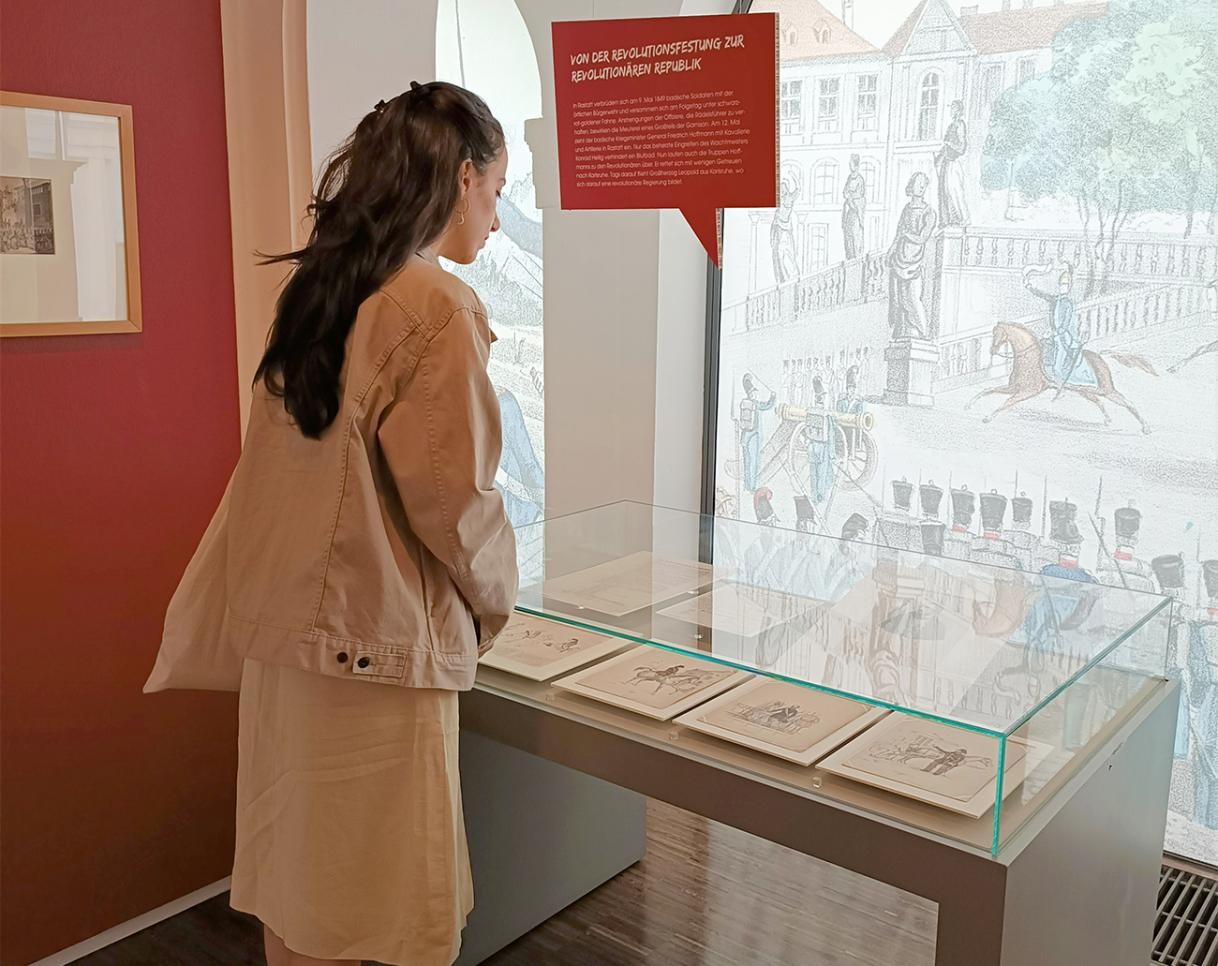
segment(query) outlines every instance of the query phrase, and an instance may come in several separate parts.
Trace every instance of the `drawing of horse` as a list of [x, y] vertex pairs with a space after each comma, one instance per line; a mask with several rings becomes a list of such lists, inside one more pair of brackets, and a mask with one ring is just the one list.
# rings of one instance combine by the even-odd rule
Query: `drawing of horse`
[[[979, 391], [965, 406], [966, 411], [983, 396], [1006, 395], [1010, 397], [982, 420], [988, 424], [995, 415], [1033, 398], [1050, 389], [1061, 391], [1045, 374], [1043, 351], [1040, 341], [1029, 329], [1014, 323], [999, 323], [993, 329], [991, 355], [998, 355], [1003, 346], [1009, 346], [1012, 353], [1012, 367], [1008, 384]], [[1091, 365], [1098, 382], [1098, 386], [1076, 386], [1068, 384], [1063, 389], [1076, 393], [1096, 405], [1103, 416], [1105, 426], [1112, 422], [1102, 400], [1107, 400], [1127, 410], [1138, 420], [1143, 433], [1150, 433], [1150, 427], [1134, 407], [1115, 387], [1111, 370], [1103, 356], [1108, 355], [1123, 365], [1138, 368], [1157, 375], [1150, 363], [1140, 356], [1083, 350], [1083, 357]]]

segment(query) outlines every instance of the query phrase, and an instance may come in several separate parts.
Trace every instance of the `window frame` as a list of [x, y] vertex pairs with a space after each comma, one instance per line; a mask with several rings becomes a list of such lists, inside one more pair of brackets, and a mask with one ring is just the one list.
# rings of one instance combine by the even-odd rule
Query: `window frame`
[[[814, 134], [838, 133], [841, 129], [843, 84], [841, 75], [816, 78]], [[822, 126], [825, 117], [822, 113], [822, 97], [831, 96], [835, 109], [831, 119], [831, 126]], [[822, 94], [822, 85], [831, 82], [836, 85], [835, 92], [831, 95]]]
[[[804, 98], [803, 77], [779, 82], [779, 97], [778, 104], [779, 114], [780, 134], [798, 134], [803, 129], [804, 115]], [[784, 116], [783, 111], [785, 105], [793, 101], [797, 108], [795, 116], [790, 119]], [[798, 85], [798, 92], [792, 96], [784, 94], [784, 88], [792, 85]]]
[[[871, 132], [878, 131], [878, 98], [879, 72], [856, 74], [855, 91], [854, 130]], [[871, 101], [871, 110], [865, 113], [862, 109], [863, 97], [869, 97]], [[865, 91], [861, 87], [865, 80], [871, 81], [872, 85], [871, 90]], [[871, 123], [862, 123], [867, 120]]]

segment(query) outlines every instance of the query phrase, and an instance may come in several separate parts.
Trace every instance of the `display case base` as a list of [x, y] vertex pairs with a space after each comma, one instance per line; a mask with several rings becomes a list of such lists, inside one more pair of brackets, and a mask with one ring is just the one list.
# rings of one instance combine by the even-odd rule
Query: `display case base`
[[[1171, 765], [1170, 750], [1178, 705], [1178, 684], [1163, 680], [1109, 736], [1084, 765], [993, 855], [860, 811], [681, 754], [677, 741], [655, 741], [620, 730], [608, 731], [553, 710], [479, 687], [462, 697], [464, 727], [564, 765], [743, 830], [938, 903], [935, 966], [1144, 966], [1149, 961]], [[578, 828], [595, 829], [599, 845], [606, 838], [600, 827], [619, 807], [596, 797], [585, 806], [568, 805], [549, 813], [563, 816], [563, 837], [575, 829], [575, 847], [592, 847], [579, 839]], [[534, 839], [522, 831], [520, 845], [505, 844], [505, 862], [529, 850], [529, 842], [544, 842], [556, 865], [553, 874], [569, 876], [578, 867], [543, 817]], [[545, 861], [539, 878], [520, 885], [546, 895], [536, 906], [560, 908], [544, 881]], [[570, 890], [573, 898], [606, 877], [603, 871]], [[521, 781], [509, 781], [503, 801], [514, 801]], [[487, 800], [482, 805], [493, 815], [498, 804]], [[566, 809], [588, 807], [582, 816]]]
[[455, 966], [475, 966], [643, 857], [646, 849], [646, 799], [641, 795], [463, 729], [460, 747], [463, 803], [475, 890], [475, 907], [463, 934], [462, 952]]

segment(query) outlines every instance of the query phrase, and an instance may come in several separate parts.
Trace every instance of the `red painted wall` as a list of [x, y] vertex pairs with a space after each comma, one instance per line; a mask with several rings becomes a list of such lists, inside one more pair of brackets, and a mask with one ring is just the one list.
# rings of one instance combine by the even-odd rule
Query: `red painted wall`
[[145, 695], [140, 690], [157, 650], [165, 606], [223, 490], [240, 450], [220, 19], [216, 0], [0, 0], [0, 89], [124, 103], [133, 105], [144, 324], [142, 334], [7, 340], [0, 347], [0, 786], [2, 790], [0, 963], [29, 963], [224, 877], [231, 870], [236, 710], [234, 695], [179, 692]]

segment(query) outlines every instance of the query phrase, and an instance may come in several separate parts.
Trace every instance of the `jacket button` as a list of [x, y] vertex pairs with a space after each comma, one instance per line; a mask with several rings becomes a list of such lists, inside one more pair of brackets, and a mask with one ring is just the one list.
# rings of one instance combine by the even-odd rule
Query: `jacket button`
[[344, 651], [340, 652], [336, 655], [336, 660], [341, 664], [345, 664], [348, 660], [348, 653]]
[[370, 659], [366, 656], [364, 656], [359, 658], [356, 662], [357, 666], [361, 668], [366, 668], [371, 664]]

